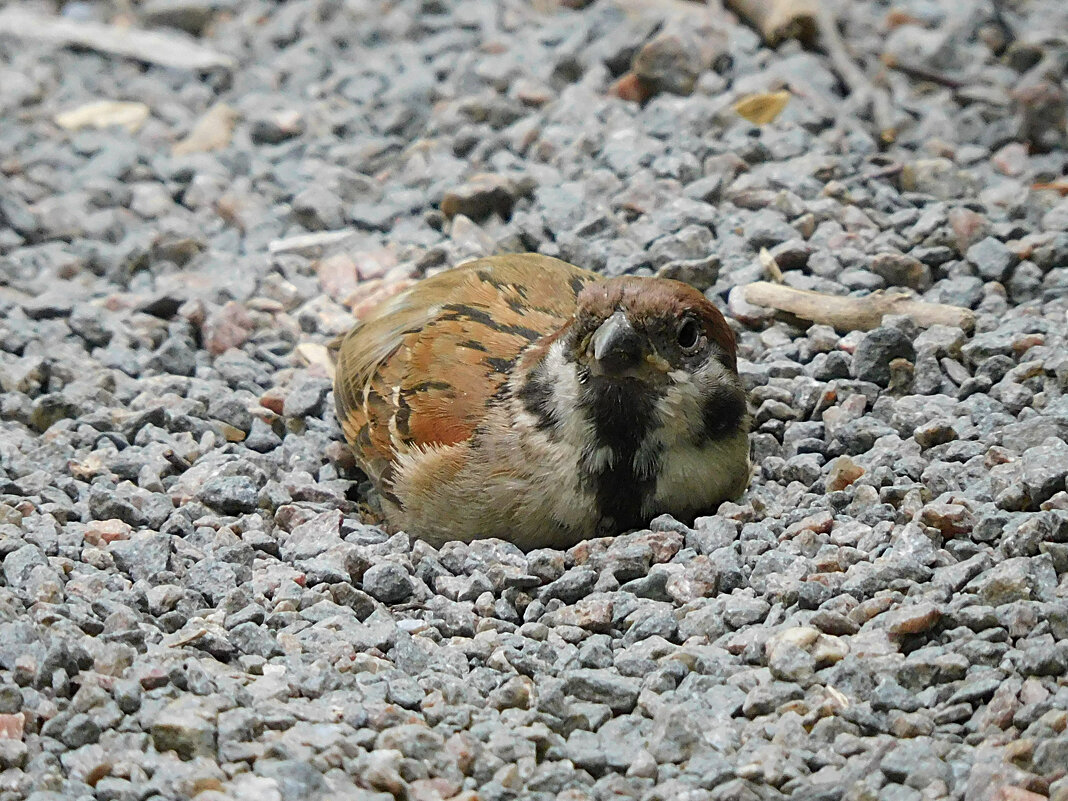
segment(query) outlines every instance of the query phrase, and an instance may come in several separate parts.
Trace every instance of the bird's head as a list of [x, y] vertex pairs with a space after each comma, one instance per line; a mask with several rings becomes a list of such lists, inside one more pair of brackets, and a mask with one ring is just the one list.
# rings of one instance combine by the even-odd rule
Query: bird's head
[[689, 378], [705, 381], [736, 376], [736, 348], [734, 334], [719, 311], [696, 289], [680, 282], [664, 279], [621, 277], [587, 286], [579, 295], [575, 317], [565, 339], [565, 348], [584, 381], [612, 384], [637, 382], [658, 388]]
[[540, 429], [572, 432], [577, 446], [615, 465], [637, 459], [644, 472], [654, 471], [664, 449], [680, 446], [703, 448], [707, 443], [748, 433], [747, 398], [736, 368], [735, 336], [718, 309], [696, 289], [674, 280], [627, 276], [591, 283], [578, 293], [575, 313], [565, 326], [534, 347], [520, 369], [518, 395]]

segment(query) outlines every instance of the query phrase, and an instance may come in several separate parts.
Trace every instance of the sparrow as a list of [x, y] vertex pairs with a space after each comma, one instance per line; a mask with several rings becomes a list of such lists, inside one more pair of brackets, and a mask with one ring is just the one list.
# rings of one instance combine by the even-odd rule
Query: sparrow
[[343, 337], [338, 346], [334, 390], [338, 419], [359, 465], [372, 481], [389, 525], [437, 546], [446, 541], [498, 537], [527, 550], [542, 547], [566, 548], [584, 539], [637, 529], [664, 512], [685, 520], [714, 511], [718, 504], [741, 494], [750, 481], [747, 397], [737, 372], [735, 336], [719, 311], [698, 290], [675, 280], [629, 276], [609, 278], [537, 253], [483, 258], [424, 279], [380, 305]]

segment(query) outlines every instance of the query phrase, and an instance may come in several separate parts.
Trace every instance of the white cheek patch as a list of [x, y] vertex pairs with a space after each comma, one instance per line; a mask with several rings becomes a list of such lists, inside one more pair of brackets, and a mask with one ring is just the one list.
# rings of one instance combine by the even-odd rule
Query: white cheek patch
[[565, 359], [563, 344], [557, 342], [551, 345], [542, 365], [550, 388], [550, 406], [555, 425], [549, 430], [538, 427], [544, 424], [515, 397], [511, 403], [513, 428], [524, 429], [528, 448], [521, 456], [525, 461], [521, 468], [531, 476], [531, 486], [537, 487], [535, 492], [527, 491], [526, 504], [542, 509], [541, 513], [577, 531], [592, 527], [596, 513], [594, 501], [580, 484], [581, 470], [600, 469], [611, 461], [610, 449], [587, 450], [594, 439], [592, 424], [579, 412], [582, 389], [575, 366]]
[[564, 356], [564, 344], [558, 341], [551, 345], [545, 359], [545, 371], [552, 382], [551, 389], [554, 417], [557, 422], [558, 437], [582, 452], [586, 450], [587, 444], [594, 441], [593, 424], [583, 415], [578, 413], [582, 391], [575, 366], [567, 361]]
[[720, 502], [738, 496], [749, 482], [748, 436], [742, 430], [722, 439], [709, 441], [701, 445], [681, 443], [665, 453], [657, 481], [651, 512], [667, 510], [693, 514], [708, 511]]
[[704, 453], [704, 446], [695, 443], [704, 428], [704, 400], [711, 389], [722, 384], [733, 383], [731, 374], [716, 360], [710, 359], [694, 373], [679, 369], [671, 371], [668, 375], [672, 382], [656, 405], [654, 425], [634, 457], [634, 470], [640, 476], [663, 475], [662, 467], [673, 454], [677, 473], [676, 481], [694, 472], [690, 467], [695, 467], [708, 458]]
[[700, 386], [694, 381], [694, 377], [684, 371], [677, 370], [668, 375], [674, 380], [657, 404], [657, 413], [661, 426], [661, 437], [664, 444], [670, 444], [681, 439], [690, 437], [695, 429], [695, 425], [701, 420], [702, 410], [702, 400]]

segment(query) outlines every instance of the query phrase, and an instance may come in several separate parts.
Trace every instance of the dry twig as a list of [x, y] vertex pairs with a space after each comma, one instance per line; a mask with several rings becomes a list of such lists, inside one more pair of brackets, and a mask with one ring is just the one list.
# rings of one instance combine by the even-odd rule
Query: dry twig
[[953, 90], [961, 89], [966, 83], [939, 72], [921, 66], [908, 64], [900, 61], [900, 59], [888, 53], [884, 53], [881, 60], [889, 68], [899, 71], [911, 78], [937, 84]]
[[822, 1], [817, 6], [816, 19], [821, 42], [831, 60], [835, 70], [853, 94], [870, 101], [872, 108], [872, 115], [878, 135], [884, 143], [892, 143], [896, 138], [896, 132], [889, 93], [883, 88], [874, 85], [850, 56], [833, 17]]
[[818, 28], [817, 23], [817, 16], [820, 0], [726, 0], [727, 7], [759, 31], [769, 45], [774, 46], [787, 39], [794, 38], [807, 45], [814, 45]]
[[831, 325], [839, 331], [870, 330], [879, 326], [886, 315], [897, 314], [908, 315], [920, 328], [940, 324], [971, 330], [976, 319], [970, 310], [956, 306], [919, 301], [904, 293], [878, 291], [860, 298], [833, 295], [794, 288], [762, 281], [744, 286], [744, 300], [751, 304], [775, 309], [815, 323]]
[[79, 47], [167, 67], [197, 71], [209, 71], [215, 69], [232, 69], [236, 63], [233, 58], [206, 47], [186, 36], [175, 33], [126, 28], [90, 21], [80, 21], [36, 13], [13, 5], [0, 12], [0, 35], [52, 43], [62, 47]]
[[891, 178], [899, 175], [905, 170], [905, 164], [899, 162], [895, 162], [866, 173], [858, 173], [841, 179], [843, 183], [865, 182], [871, 180], [878, 180], [884, 178]]

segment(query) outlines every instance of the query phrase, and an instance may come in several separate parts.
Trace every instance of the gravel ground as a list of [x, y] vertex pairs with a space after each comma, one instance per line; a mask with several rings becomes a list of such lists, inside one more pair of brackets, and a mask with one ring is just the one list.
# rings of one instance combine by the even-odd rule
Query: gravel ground
[[[68, 2], [61, 13], [78, 23], [132, 23], [223, 54], [219, 68], [150, 65], [85, 46], [64, 50], [38, 40], [43, 25], [0, 37], [0, 799], [228, 799], [780, 799], [1068, 799], [1068, 315], [1068, 214], [1065, 116], [1066, 6], [1059, 0], [1007, 3], [914, 1], [842, 3], [844, 40], [872, 63], [885, 51], [909, 69], [883, 72], [896, 143], [884, 144], [865, 104], [845, 92], [827, 57], [790, 41], [770, 50], [753, 30], [726, 18], [706, 30], [690, 8], [649, 0], [638, 13], [606, 0], [576, 10], [526, 2], [152, 0], [143, 4]], [[689, 526], [661, 517], [646, 531], [526, 554], [498, 540], [433, 548], [360, 522], [365, 485], [341, 445], [322, 348], [381, 287], [496, 250], [537, 250], [612, 274], [658, 272], [688, 278], [733, 312], [755, 415], [756, 478], [743, 500]], [[890, 318], [866, 335], [776, 321], [729, 290], [764, 276], [760, 248], [774, 255], [786, 285], [845, 295], [891, 286], [976, 310], [975, 332]], [[785, 87], [794, 95], [775, 123], [757, 129], [731, 110], [740, 96]], [[624, 99], [638, 75], [653, 94], [643, 105]]]

